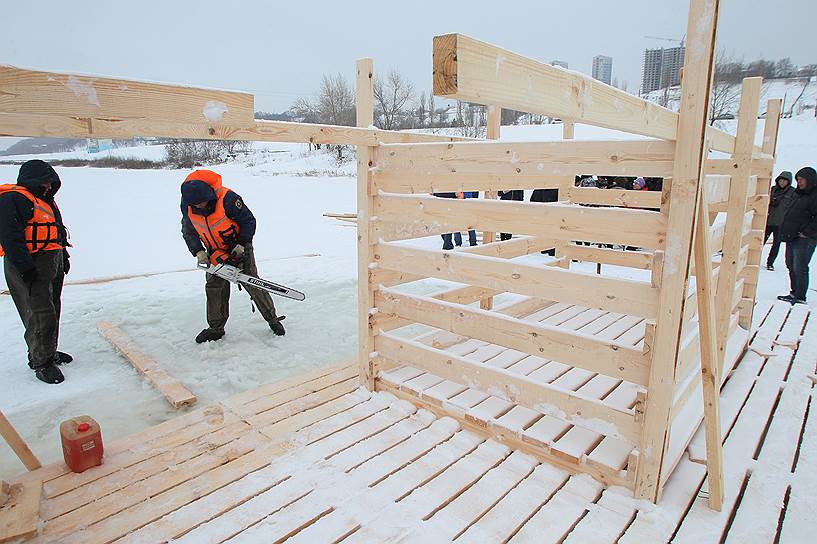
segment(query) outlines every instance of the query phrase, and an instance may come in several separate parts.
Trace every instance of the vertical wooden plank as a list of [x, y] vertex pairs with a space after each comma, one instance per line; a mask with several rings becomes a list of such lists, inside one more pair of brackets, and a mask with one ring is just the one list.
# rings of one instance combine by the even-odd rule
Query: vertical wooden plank
[[[369, 171], [375, 147], [357, 146], [357, 177], [358, 263], [358, 354], [360, 383], [372, 392], [374, 388], [374, 372], [372, 355], [374, 351], [374, 333], [372, 321], [373, 297], [369, 265], [373, 262], [372, 241], [370, 237], [370, 214], [374, 204], [374, 199], [370, 192]], [[369, 58], [357, 60], [356, 89], [356, 123], [358, 127], [370, 127], [373, 123], [373, 60]]]
[[563, 139], [574, 139], [575, 127], [575, 122], [571, 120], [563, 120]]
[[[570, 269], [571, 260], [572, 256], [567, 253], [570, 246], [569, 242], [561, 241], [555, 242], [556, 257], [562, 257], [559, 267]], [[563, 120], [563, 140], [574, 139], [575, 131], [575, 122], [568, 120]], [[560, 180], [560, 199], [564, 197], [565, 191], [569, 190], [574, 184], [574, 176], [567, 176]]]
[[[487, 140], [496, 140], [500, 139], [501, 129], [501, 116], [502, 108], [499, 106], [489, 105], [488, 110], [486, 133]], [[493, 306], [493, 297], [487, 297], [480, 300], [480, 308], [484, 310], [491, 310]], [[495, 241], [496, 233], [492, 232], [483, 232], [483, 245]], [[485, 198], [496, 199], [498, 196], [496, 192], [492, 191], [485, 193]]]
[[41, 468], [41, 464], [23, 439], [2, 412], [0, 410], [0, 434], [23, 463], [29, 471], [32, 471]]
[[[774, 156], [776, 155], [777, 138], [782, 105], [782, 99], [772, 99], [767, 102], [766, 115], [763, 135], [762, 152]], [[759, 268], [752, 268], [744, 285], [743, 298], [750, 299], [754, 302], [756, 298], [759, 275]], [[762, 254], [762, 239], [758, 238], [749, 241], [749, 253], [746, 265], [760, 266]], [[768, 214], [768, 207], [762, 207], [754, 215], [752, 221], [752, 230], [765, 231]], [[746, 304], [741, 307], [739, 318], [739, 325], [747, 329], [751, 328], [754, 304]], [[768, 195], [770, 191], [771, 178], [758, 178], [756, 194], [761, 195]]]
[[726, 294], [732, 293], [739, 273], [738, 262], [743, 239], [742, 228], [749, 189], [755, 133], [762, 80], [759, 76], [743, 79], [736, 137], [734, 159], [738, 165], [731, 178], [720, 270], [718, 278], [717, 289], [716, 327], [719, 353], [719, 360], [724, 360], [727, 333], [732, 311], [732, 297]]
[[709, 504], [714, 510], [721, 511], [723, 499], [723, 451], [721, 439], [720, 412], [720, 377], [722, 364], [717, 358], [717, 349], [711, 264], [712, 256], [708, 215], [708, 203], [707, 190], [700, 185], [694, 241], [694, 248], [701, 362], [701, 373], [703, 397], [707, 460], [707, 466], [709, 478]]
[[679, 350], [683, 309], [687, 287], [694, 220], [704, 158], [706, 122], [709, 92], [712, 78], [714, 48], [718, 14], [719, 0], [691, 0], [687, 34], [687, 45], [673, 176], [671, 185], [666, 247], [659, 299], [659, 309], [653, 346], [650, 376], [635, 486], [635, 497], [656, 501], [660, 498], [661, 467], [669, 428], [669, 418], [673, 394], [675, 366]]

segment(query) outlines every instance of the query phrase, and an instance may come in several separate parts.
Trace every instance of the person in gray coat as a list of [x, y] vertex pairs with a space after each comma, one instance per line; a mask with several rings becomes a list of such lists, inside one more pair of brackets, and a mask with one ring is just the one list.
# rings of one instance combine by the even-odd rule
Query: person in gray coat
[[767, 258], [766, 268], [769, 270], [774, 270], [774, 263], [778, 255], [781, 243], [780, 234], [780, 228], [787, 210], [790, 206], [796, 189], [792, 186], [792, 173], [789, 171], [782, 171], [775, 180], [775, 185], [771, 188], [766, 231], [765, 229], [764, 245], [772, 235], [772, 245]]

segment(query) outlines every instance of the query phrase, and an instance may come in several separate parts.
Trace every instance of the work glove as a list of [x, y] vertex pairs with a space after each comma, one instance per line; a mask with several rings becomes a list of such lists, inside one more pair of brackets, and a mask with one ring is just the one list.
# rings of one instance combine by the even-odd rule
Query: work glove
[[200, 265], [207, 265], [209, 262], [209, 258], [207, 252], [203, 250], [201, 250], [197, 252], [195, 256], [197, 260], [197, 264]]
[[243, 261], [245, 250], [244, 246], [238, 243], [231, 251], [232, 257], [237, 261]]
[[67, 251], [63, 249], [63, 271], [64, 275], [68, 275], [70, 268], [70, 257]]

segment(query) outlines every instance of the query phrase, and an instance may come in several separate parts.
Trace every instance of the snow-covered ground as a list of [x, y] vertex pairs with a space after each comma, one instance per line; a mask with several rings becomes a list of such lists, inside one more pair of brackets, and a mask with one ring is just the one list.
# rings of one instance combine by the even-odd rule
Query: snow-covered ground
[[[193, 270], [92, 285], [67, 286], [64, 291], [61, 348], [74, 354], [76, 361], [64, 368], [66, 383], [56, 386], [41, 384], [27, 368], [23, 330], [10, 297], [0, 294], [0, 407], [44, 462], [60, 459], [58, 424], [68, 417], [87, 414], [99, 420], [108, 441], [168, 419], [177, 413], [96, 332], [97, 321], [109, 321], [121, 327], [135, 342], [197, 395], [201, 406], [237, 392], [316, 367], [352, 358], [356, 348], [356, 226], [321, 216], [326, 212], [355, 212], [354, 161], [337, 166], [333, 156], [295, 144], [256, 144], [251, 153], [232, 164], [213, 167], [224, 176], [225, 184], [242, 195], [259, 220], [255, 244], [261, 275], [308, 293], [305, 303], [275, 298], [288, 332], [284, 338], [275, 338], [259, 315], [251, 313], [247, 294], [233, 290], [231, 318], [223, 341], [197, 346], [192, 339], [205, 324], [204, 274]], [[58, 199], [74, 243], [69, 281], [191, 268], [194, 264], [180, 236], [179, 185], [188, 171], [174, 170], [118, 170], [87, 168], [58, 168], [64, 184]], [[777, 169], [793, 170], [817, 161], [817, 123], [811, 118], [796, 118], [782, 121]], [[561, 124], [526, 127], [503, 127], [503, 140], [545, 140], [561, 138]], [[788, 290], [788, 279], [781, 255], [776, 272], [761, 271], [759, 299], [771, 299]], [[9, 449], [0, 442], [0, 478], [23, 470]], [[578, 125], [576, 138], [618, 138], [616, 132]], [[155, 148], [119, 148], [114, 152], [149, 158]], [[17, 166], [0, 166], [0, 180], [11, 183], [16, 178]]]

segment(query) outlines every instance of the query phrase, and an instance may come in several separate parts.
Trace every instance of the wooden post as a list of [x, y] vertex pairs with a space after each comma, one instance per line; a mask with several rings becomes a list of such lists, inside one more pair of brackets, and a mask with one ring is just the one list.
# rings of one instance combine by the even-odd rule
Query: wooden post
[[719, 5], [718, 0], [691, 0], [687, 34], [688, 41], [677, 131], [675, 158], [670, 195], [666, 247], [659, 299], [658, 313], [640, 449], [641, 454], [636, 473], [634, 496], [657, 502], [661, 493], [660, 482], [664, 454], [669, 431], [669, 420], [674, 390], [675, 368], [679, 350], [683, 312], [687, 287], [696, 206], [703, 169], [708, 101], [712, 78], [714, 50]]
[[744, 78], [742, 85], [735, 148], [733, 159], [738, 165], [731, 177], [727, 212], [722, 249], [722, 255], [716, 293], [718, 302], [716, 310], [716, 337], [718, 341], [719, 360], [723, 362], [732, 310], [732, 296], [739, 273], [738, 264], [743, 238], [742, 228], [749, 189], [755, 133], [762, 78], [758, 77]]
[[0, 508], [7, 503], [10, 498], [10, 486], [6, 481], [0, 480]]
[[[780, 116], [782, 108], [782, 99], [772, 99], [767, 102], [766, 116], [763, 135], [762, 153], [775, 156]], [[753, 268], [746, 280], [744, 285], [743, 298], [751, 300], [751, 304], [742, 304], [739, 316], [739, 325], [748, 331], [751, 327], [754, 305], [756, 298], [759, 270]], [[754, 240], [750, 241], [747, 265], [760, 266], [763, 246], [762, 239]], [[752, 220], [752, 230], [765, 231], [768, 214], [768, 207], [763, 207], [756, 211]], [[756, 195], [769, 195], [772, 178], [758, 177]]]
[[[560, 267], [570, 269], [571, 260], [572, 256], [568, 254], [569, 242], [562, 241], [558, 241], [555, 246], [556, 257], [562, 257]], [[575, 130], [575, 122], [565, 119], [563, 122], [563, 140], [570, 140], [574, 139]], [[574, 182], [575, 176], [568, 176], [560, 180], [560, 199], [565, 197], [563, 191], [567, 191], [574, 186]], [[599, 274], [600, 272], [600, 263], [597, 263]]]
[[[372, 247], [370, 217], [374, 202], [370, 187], [370, 169], [375, 147], [357, 145], [357, 177], [358, 263], [358, 355], [360, 384], [374, 392], [374, 332], [371, 313], [374, 306], [373, 290], [370, 279], [370, 264], [374, 261]], [[358, 127], [370, 127], [373, 123], [373, 60], [369, 58], [357, 60], [356, 91], [356, 123]]]
[[712, 283], [712, 255], [708, 214], [708, 204], [707, 189], [700, 184], [694, 240], [694, 248], [701, 362], [701, 371], [709, 489], [709, 503], [711, 508], [718, 511], [722, 509], [724, 483], [723, 476], [723, 451], [721, 438], [720, 413], [720, 379], [722, 364], [718, 358], [715, 321], [714, 292]]
[[[502, 108], [499, 106], [489, 105], [486, 130], [486, 138], [490, 140], [496, 140], [500, 139], [501, 127], [501, 116]], [[493, 297], [487, 297], [480, 300], [480, 308], [486, 310], [492, 309], [493, 305]], [[494, 242], [496, 237], [496, 232], [483, 232], [483, 244]], [[496, 191], [485, 191], [485, 199], [495, 199], [499, 196]]]
[[0, 434], [23, 463], [29, 471], [32, 471], [41, 468], [42, 465], [25, 442], [2, 412], [0, 412]]

